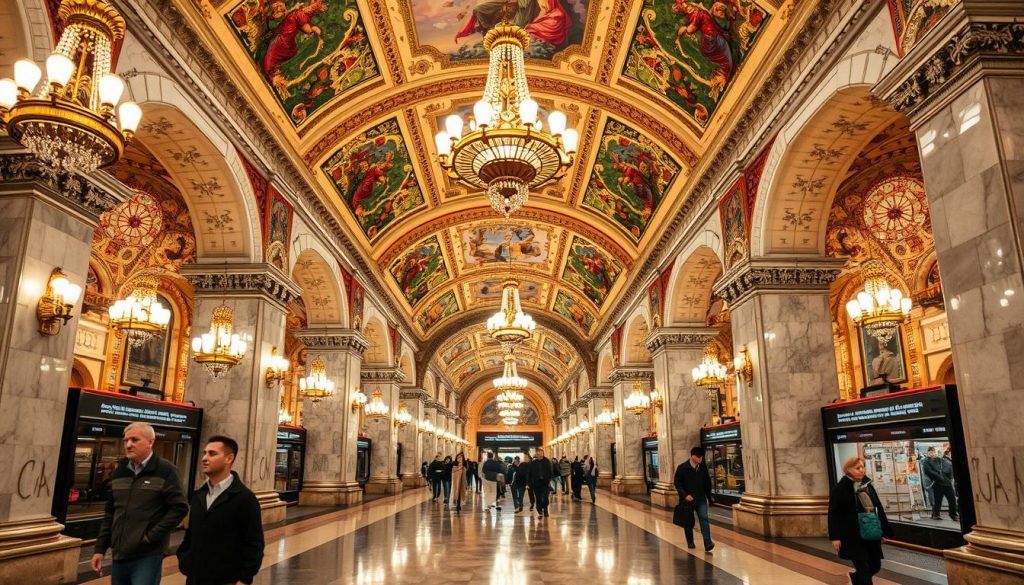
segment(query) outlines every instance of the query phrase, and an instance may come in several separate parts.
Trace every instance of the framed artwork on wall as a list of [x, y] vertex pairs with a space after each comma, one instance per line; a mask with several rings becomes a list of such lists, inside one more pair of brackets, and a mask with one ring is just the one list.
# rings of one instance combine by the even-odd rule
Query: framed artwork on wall
[[861, 340], [862, 360], [866, 382], [865, 385], [877, 384], [882, 382], [882, 374], [888, 374], [887, 382], [897, 384], [907, 382], [906, 366], [902, 344], [902, 328], [899, 329], [886, 344], [880, 344], [878, 340], [863, 329], [860, 330]]
[[[174, 314], [172, 309], [172, 315], [166, 330], [162, 333], [154, 336], [138, 347], [128, 346], [122, 361], [121, 386], [143, 386], [143, 378], [150, 380], [150, 387], [155, 389], [164, 390], [166, 371], [170, 346], [169, 342], [175, 327]], [[165, 307], [170, 308], [174, 306], [169, 299], [159, 293], [156, 298]]]

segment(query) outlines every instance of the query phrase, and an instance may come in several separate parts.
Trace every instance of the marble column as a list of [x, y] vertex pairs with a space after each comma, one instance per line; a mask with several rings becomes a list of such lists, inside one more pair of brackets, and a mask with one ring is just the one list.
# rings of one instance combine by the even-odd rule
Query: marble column
[[597, 386], [590, 389], [589, 393], [595, 414], [591, 420], [594, 430], [594, 450], [592, 454], [598, 467], [598, 476], [597, 483], [600, 488], [610, 489], [613, 479], [611, 453], [611, 445], [616, 441], [616, 425], [597, 424], [597, 415], [603, 412], [606, 404], [614, 411], [614, 393], [611, 386]]
[[425, 485], [425, 480], [422, 475], [421, 470], [422, 462], [428, 459], [428, 454], [424, 451], [422, 438], [424, 434], [418, 431], [419, 424], [425, 413], [424, 405], [429, 396], [421, 389], [417, 388], [403, 388], [400, 392], [400, 401], [399, 405], [404, 404], [413, 421], [398, 430], [398, 441], [402, 446], [400, 470], [400, 478], [405, 488], [421, 487]]
[[[267, 264], [216, 266], [208, 264], [190, 264], [182, 267], [182, 273], [195, 290], [192, 333], [198, 335], [208, 330], [214, 309], [225, 304], [234, 311], [233, 331], [249, 341], [249, 350], [240, 363], [218, 378], [213, 378], [202, 365], [190, 359], [185, 397], [204, 409], [201, 442], [214, 435], [224, 435], [237, 440], [239, 448], [233, 468], [259, 499], [264, 525], [284, 521], [286, 506], [274, 489], [274, 466], [281, 387], [266, 385], [265, 374], [273, 348], [283, 352], [287, 303], [299, 295], [299, 289], [274, 266]], [[197, 481], [203, 481], [200, 470]]]
[[917, 137], [941, 275], [965, 438], [976, 521], [965, 538], [967, 546], [945, 551], [949, 583], [1021, 583], [1024, 579], [1024, 432], [1019, 423], [1024, 417], [1024, 368], [1020, 359], [1024, 349], [1024, 278], [1024, 243], [1024, 72], [1024, 3], [963, 0], [884, 78], [874, 91], [908, 116]]
[[[429, 432], [423, 432], [419, 434], [421, 446], [422, 459], [430, 463], [438, 452], [436, 445], [436, 439], [434, 434]], [[436, 422], [436, 404], [428, 398], [423, 402], [423, 413], [422, 420], [429, 421], [433, 426]]]
[[303, 398], [303, 424], [307, 430], [307, 447], [303, 484], [299, 497], [299, 505], [322, 506], [354, 505], [362, 501], [363, 491], [356, 479], [357, 467], [357, 441], [359, 429], [359, 413], [351, 408], [353, 392], [360, 387], [360, 372], [363, 354], [368, 347], [368, 341], [356, 330], [337, 328], [317, 328], [296, 333], [306, 348], [306, 359], [309, 364], [317, 356], [324, 358], [328, 377], [335, 382], [335, 393], [317, 402]]
[[[562, 455], [566, 456], [571, 461], [578, 448], [578, 436], [571, 436], [567, 442], [565, 449]], [[578, 419], [576, 406], [574, 405], [567, 410], [566, 429], [570, 431], [578, 426]]]
[[60, 267], [70, 281], [84, 289], [93, 235], [100, 214], [125, 200], [127, 193], [104, 189], [77, 176], [55, 173], [28, 155], [0, 155], [0, 406], [0, 509], [0, 574], [7, 583], [71, 583], [76, 579], [80, 539], [60, 535], [62, 527], [51, 514], [75, 337], [82, 303], [72, 309], [72, 317], [56, 336], [41, 335], [36, 314], [37, 304], [54, 269]]
[[647, 492], [647, 486], [644, 477], [642, 455], [642, 440], [648, 430], [648, 414], [644, 413], [638, 416], [626, 410], [623, 403], [638, 382], [643, 392], [649, 393], [653, 377], [653, 370], [649, 367], [626, 366], [614, 369], [610, 377], [613, 387], [615, 408], [620, 412], [620, 423], [615, 429], [617, 474], [610, 486], [614, 494], [643, 494]]
[[735, 356], [745, 345], [754, 368], [753, 384], [742, 384], [739, 390], [746, 492], [733, 510], [735, 526], [766, 536], [820, 536], [826, 533], [827, 505], [830, 486], [819, 408], [840, 396], [833, 348], [829, 287], [845, 261], [841, 260], [774, 259], [746, 261], [734, 267], [719, 280], [714, 291], [730, 305]]
[[658, 436], [659, 478], [651, 493], [652, 505], [671, 508], [678, 504], [678, 496], [673, 483], [674, 472], [677, 466], [688, 458], [690, 449], [700, 444], [700, 428], [710, 422], [711, 412], [706, 390], [694, 383], [690, 370], [702, 361], [704, 346], [717, 336], [717, 330], [701, 327], [664, 327], [655, 330], [645, 341], [654, 363], [654, 387], [660, 390], [664, 403], [661, 409], [656, 409], [656, 416]]
[[400, 385], [405, 379], [404, 373], [399, 368], [375, 367], [363, 366], [361, 373], [363, 390], [372, 402], [374, 393], [380, 391], [383, 395], [382, 400], [389, 408], [388, 416], [376, 419], [368, 419], [365, 425], [367, 435], [371, 440], [370, 476], [365, 486], [366, 493], [375, 494], [394, 494], [402, 491], [403, 485], [397, 474], [397, 445], [398, 441], [397, 430], [392, 418], [398, 406]]

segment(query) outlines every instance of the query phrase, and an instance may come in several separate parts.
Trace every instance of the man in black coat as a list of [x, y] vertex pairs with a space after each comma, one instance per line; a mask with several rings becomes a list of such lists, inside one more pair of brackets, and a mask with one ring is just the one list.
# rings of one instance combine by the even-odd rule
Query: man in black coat
[[[679, 465], [675, 471], [674, 482], [680, 501], [679, 506], [692, 508], [692, 512], [684, 512], [689, 515], [695, 512], [699, 520], [705, 551], [710, 553], [715, 545], [711, 538], [708, 511], [712, 496], [710, 475], [706, 466], [703, 462], [704, 454], [703, 447], [694, 447], [688, 460]], [[684, 522], [684, 531], [688, 548], [695, 548], [692, 522]]]
[[947, 500], [951, 519], [958, 520], [956, 495], [953, 486], [953, 470], [951, 461], [944, 457], [940, 457], [935, 447], [929, 447], [926, 457], [922, 463], [922, 470], [931, 483], [933, 506], [931, 519], [940, 520], [940, 516], [943, 497]]
[[259, 571], [264, 555], [264, 537], [259, 503], [252, 491], [245, 486], [231, 467], [238, 451], [237, 441], [223, 436], [211, 436], [204, 449], [201, 464], [207, 480], [202, 487], [193, 493], [189, 523], [184, 539], [177, 552], [180, 570], [187, 578], [186, 585], [200, 585], [251, 584]]
[[427, 471], [427, 479], [431, 486], [433, 496], [432, 501], [434, 501], [441, 495], [443, 486], [444, 465], [441, 459], [441, 454], [437, 453], [432, 461], [429, 465]]
[[544, 517], [549, 517], [548, 508], [550, 483], [557, 473], [554, 463], [545, 457], [543, 448], [537, 448], [535, 457], [531, 463], [529, 469], [529, 482], [536, 499], [536, 506], [539, 516]]

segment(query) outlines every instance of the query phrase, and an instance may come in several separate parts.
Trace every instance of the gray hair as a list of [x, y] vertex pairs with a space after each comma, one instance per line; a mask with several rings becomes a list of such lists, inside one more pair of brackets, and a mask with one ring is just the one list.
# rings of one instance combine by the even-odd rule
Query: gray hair
[[139, 430], [146, 439], [155, 439], [156, 436], [154, 428], [149, 423], [141, 422], [133, 422], [126, 426], [123, 433], [126, 434], [132, 430]]

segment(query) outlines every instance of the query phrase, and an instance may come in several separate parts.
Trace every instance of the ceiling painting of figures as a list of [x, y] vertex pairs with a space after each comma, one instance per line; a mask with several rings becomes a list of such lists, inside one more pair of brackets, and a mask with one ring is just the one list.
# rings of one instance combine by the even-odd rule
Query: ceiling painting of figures
[[585, 239], [577, 236], [573, 240], [569, 250], [565, 268], [562, 277], [565, 281], [585, 294], [599, 308], [604, 302], [622, 270], [622, 266], [610, 256]]
[[[470, 297], [473, 303], [486, 303], [491, 302], [500, 303], [502, 294], [502, 279], [489, 279], [472, 283], [470, 290]], [[539, 304], [543, 303], [541, 293], [547, 287], [531, 280], [519, 280], [519, 295], [522, 303]]]
[[330, 180], [342, 200], [355, 217], [362, 231], [371, 241], [378, 237], [387, 227], [404, 216], [424, 206], [425, 202], [397, 120], [393, 118], [366, 130], [332, 155], [322, 166], [322, 170]]
[[589, 334], [596, 320], [593, 314], [586, 308], [574, 297], [570, 294], [560, 289], [556, 295], [552, 309], [555, 313], [565, 318], [578, 327], [585, 334]]
[[447, 366], [460, 357], [468, 353], [473, 348], [470, 338], [464, 337], [452, 345], [441, 354], [441, 361]]
[[707, 125], [769, 18], [768, 13], [753, 0], [644, 0], [622, 74], [648, 87], [673, 103], [701, 127]]
[[243, 0], [228, 11], [225, 16], [228, 24], [250, 57], [291, 123], [296, 126], [300, 125], [327, 103], [367, 81], [380, 76], [380, 71], [355, 0]]
[[610, 117], [600, 140], [600, 145], [589, 183], [584, 194], [583, 205], [609, 218], [630, 235], [633, 240], [640, 241], [654, 215], [682, 167], [663, 149], [632, 128]]
[[463, 259], [467, 268], [482, 267], [493, 264], [521, 263], [535, 265], [544, 264], [548, 260], [550, 241], [550, 230], [523, 224], [496, 224], [469, 228], [461, 232]]
[[410, 305], [414, 307], [431, 291], [435, 289], [440, 285], [449, 280], [449, 275], [437, 236], [432, 236], [418, 244], [401, 256], [393, 261], [390, 267], [390, 272], [403, 296]]
[[418, 315], [417, 321], [422, 331], [427, 332], [437, 323], [455, 314], [459, 311], [459, 306], [458, 301], [455, 295], [452, 291], [448, 291], [428, 305], [424, 311]]

